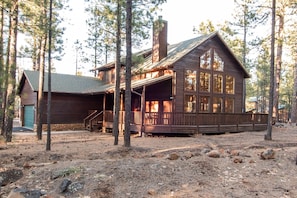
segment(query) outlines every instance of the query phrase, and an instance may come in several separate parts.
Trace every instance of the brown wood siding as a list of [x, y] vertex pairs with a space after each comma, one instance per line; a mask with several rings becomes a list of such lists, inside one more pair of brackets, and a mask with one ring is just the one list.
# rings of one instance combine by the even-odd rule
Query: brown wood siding
[[[20, 114], [21, 122], [24, 123], [24, 106], [29, 105], [34, 105], [35, 109], [37, 106], [37, 92], [33, 92], [30, 85], [29, 84], [27, 79], [26, 79], [23, 86], [22, 91], [20, 95], [21, 101], [21, 112]], [[36, 110], [34, 113], [34, 123], [36, 123]]]
[[[199, 86], [199, 73], [201, 70], [199, 66], [199, 57], [204, 54], [207, 50], [211, 49], [211, 48], [215, 50], [217, 54], [221, 57], [224, 62], [224, 70], [225, 71], [221, 72], [224, 78], [224, 86], [225, 84], [225, 75], [232, 75], [235, 79], [235, 94], [220, 94], [220, 97], [227, 98], [234, 98], [235, 103], [234, 104], [234, 112], [238, 113], [242, 112], [243, 90], [243, 82], [244, 74], [240, 68], [240, 67], [236, 61], [232, 56], [234, 56], [224, 47], [223, 47], [222, 43], [217, 40], [209, 40], [193, 50], [178, 61], [174, 65], [174, 70], [176, 73], [176, 92], [174, 104], [175, 104], [175, 112], [184, 112], [184, 97], [185, 93], [184, 88], [185, 79], [184, 74], [185, 70], [188, 69], [197, 71], [197, 81]], [[200, 93], [198, 85], [196, 93], [197, 95], [196, 104], [199, 104], [199, 94], [208, 95], [212, 96], [212, 92], [208, 93]], [[197, 111], [199, 110], [198, 105], [197, 106]], [[214, 73], [212, 70], [210, 73]], [[210, 84], [212, 87], [212, 81]]]
[[[52, 112], [51, 119], [51, 124], [62, 124], [79, 123], [83, 123], [83, 119], [88, 115], [89, 110], [102, 110], [103, 99], [103, 95], [84, 95], [64, 94], [52, 93], [51, 114]], [[45, 94], [45, 104], [43, 110], [43, 124], [47, 123], [47, 103], [46, 105], [47, 98], [47, 94]]]
[[26, 80], [23, 87], [20, 97], [21, 97], [21, 104], [22, 106], [27, 105], [36, 105], [37, 99], [37, 93], [32, 91], [32, 90], [27, 80]]
[[171, 91], [172, 83], [171, 79], [163, 82], [146, 87], [146, 101], [153, 101], [155, 100], [166, 101], [170, 100], [170, 98], [172, 95]]

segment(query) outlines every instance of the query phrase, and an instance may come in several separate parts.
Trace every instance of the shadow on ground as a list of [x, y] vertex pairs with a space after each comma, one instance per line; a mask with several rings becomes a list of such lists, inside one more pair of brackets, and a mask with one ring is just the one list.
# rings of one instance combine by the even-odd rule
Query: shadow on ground
[[22, 127], [13, 127], [12, 131], [15, 132], [31, 132], [34, 130], [26, 128]]

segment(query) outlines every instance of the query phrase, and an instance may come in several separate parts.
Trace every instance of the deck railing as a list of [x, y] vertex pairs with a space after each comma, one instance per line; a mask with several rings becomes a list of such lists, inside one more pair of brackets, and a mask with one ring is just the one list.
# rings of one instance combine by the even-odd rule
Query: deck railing
[[[160, 112], [146, 112], [144, 116], [144, 124], [147, 125], [224, 125], [247, 124], [267, 124], [268, 120], [267, 114], [261, 114], [255, 113], [257, 114], [245, 113], [182, 113]], [[141, 124], [141, 112], [137, 111], [131, 111], [131, 124]], [[113, 118], [112, 111], [105, 111], [105, 121], [109, 122], [113, 122]], [[119, 112], [124, 114], [124, 111]]]

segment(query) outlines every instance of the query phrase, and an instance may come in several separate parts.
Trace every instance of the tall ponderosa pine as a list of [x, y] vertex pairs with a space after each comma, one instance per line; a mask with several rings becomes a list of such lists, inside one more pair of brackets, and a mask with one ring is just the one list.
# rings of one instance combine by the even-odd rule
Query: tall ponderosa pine
[[121, 16], [121, 10], [122, 4], [121, 0], [117, 0], [117, 19], [116, 44], [116, 52], [115, 71], [115, 83], [114, 102], [113, 123], [114, 144], [114, 145], [118, 145], [119, 127], [119, 122], [120, 102], [120, 80], [121, 60], [121, 21], [122, 23]]
[[14, 115], [14, 109], [16, 90], [15, 92], [16, 82], [16, 76], [17, 44], [17, 38], [18, 16], [18, 0], [14, 0], [10, 2], [10, 9], [9, 20], [10, 18], [9, 27], [9, 40], [8, 44], [7, 63], [7, 84], [6, 105], [5, 109], [4, 134], [7, 142], [11, 142], [12, 138], [12, 131]]
[[124, 145], [125, 147], [129, 147], [131, 146], [130, 137], [130, 123], [131, 111], [131, 77], [132, 57], [132, 0], [126, 0], [126, 62], [125, 89], [125, 126], [124, 141]]
[[3, 97], [4, 91], [3, 87], [4, 83], [5, 74], [4, 65], [4, 21], [5, 3], [6, 2], [2, 1], [0, 3], [0, 134], [3, 135], [4, 131], [3, 125], [4, 123], [4, 119], [3, 121], [4, 115], [3, 102], [5, 101]]
[[268, 123], [267, 132], [264, 137], [264, 140], [272, 140], [272, 133], [273, 115], [273, 107], [274, 85], [274, 81], [275, 75], [274, 77], [274, 72], [275, 66], [274, 68], [275, 59], [274, 61], [275, 55], [274, 51], [275, 41], [275, 20], [276, 4], [276, 0], [272, 0], [272, 13], [271, 32], [271, 46], [270, 71], [270, 81], [269, 100], [269, 104]]

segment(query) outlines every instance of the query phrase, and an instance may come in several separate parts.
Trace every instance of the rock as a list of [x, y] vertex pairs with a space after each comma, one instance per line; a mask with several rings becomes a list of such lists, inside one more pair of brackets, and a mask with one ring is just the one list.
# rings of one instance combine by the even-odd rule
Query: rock
[[262, 152], [261, 151], [260, 158], [264, 160], [271, 159], [275, 159], [275, 151], [272, 149], [268, 149], [266, 150]]
[[74, 193], [82, 189], [83, 189], [84, 186], [85, 185], [79, 182], [74, 182], [70, 184], [67, 188], [68, 191], [72, 193]]
[[217, 150], [213, 150], [207, 153], [208, 158], [209, 157], [214, 158], [220, 158], [220, 152]]
[[249, 162], [250, 163], [257, 163], [255, 161], [251, 159]]
[[243, 163], [243, 159], [239, 158], [236, 158], [232, 161], [235, 163]]
[[148, 192], [149, 195], [155, 196], [156, 195], [156, 191], [153, 189], [149, 189]]
[[167, 158], [167, 159], [172, 160], [177, 160], [179, 157], [179, 155], [175, 153], [173, 153], [169, 154], [169, 156]]
[[45, 194], [43, 193], [39, 190], [29, 190], [22, 188], [15, 188], [17, 189], [13, 189], [9, 194], [7, 198], [39, 198]]
[[66, 191], [69, 185], [72, 183], [71, 180], [70, 180], [66, 178], [66, 179], [63, 180], [59, 188], [60, 188], [60, 192], [62, 193]]
[[231, 156], [239, 156], [240, 152], [239, 154], [239, 151], [235, 150], [231, 150], [230, 153]]
[[184, 157], [185, 159], [189, 159], [193, 157], [193, 153], [189, 151], [188, 151], [184, 153]]
[[6, 186], [6, 185], [14, 182], [22, 178], [23, 177], [23, 173], [22, 170], [16, 169], [11, 169], [9, 170], [5, 170], [7, 171], [0, 172], [0, 186]]
[[203, 149], [202, 149], [201, 153], [204, 154], [208, 153], [212, 150], [209, 148], [205, 148]]

